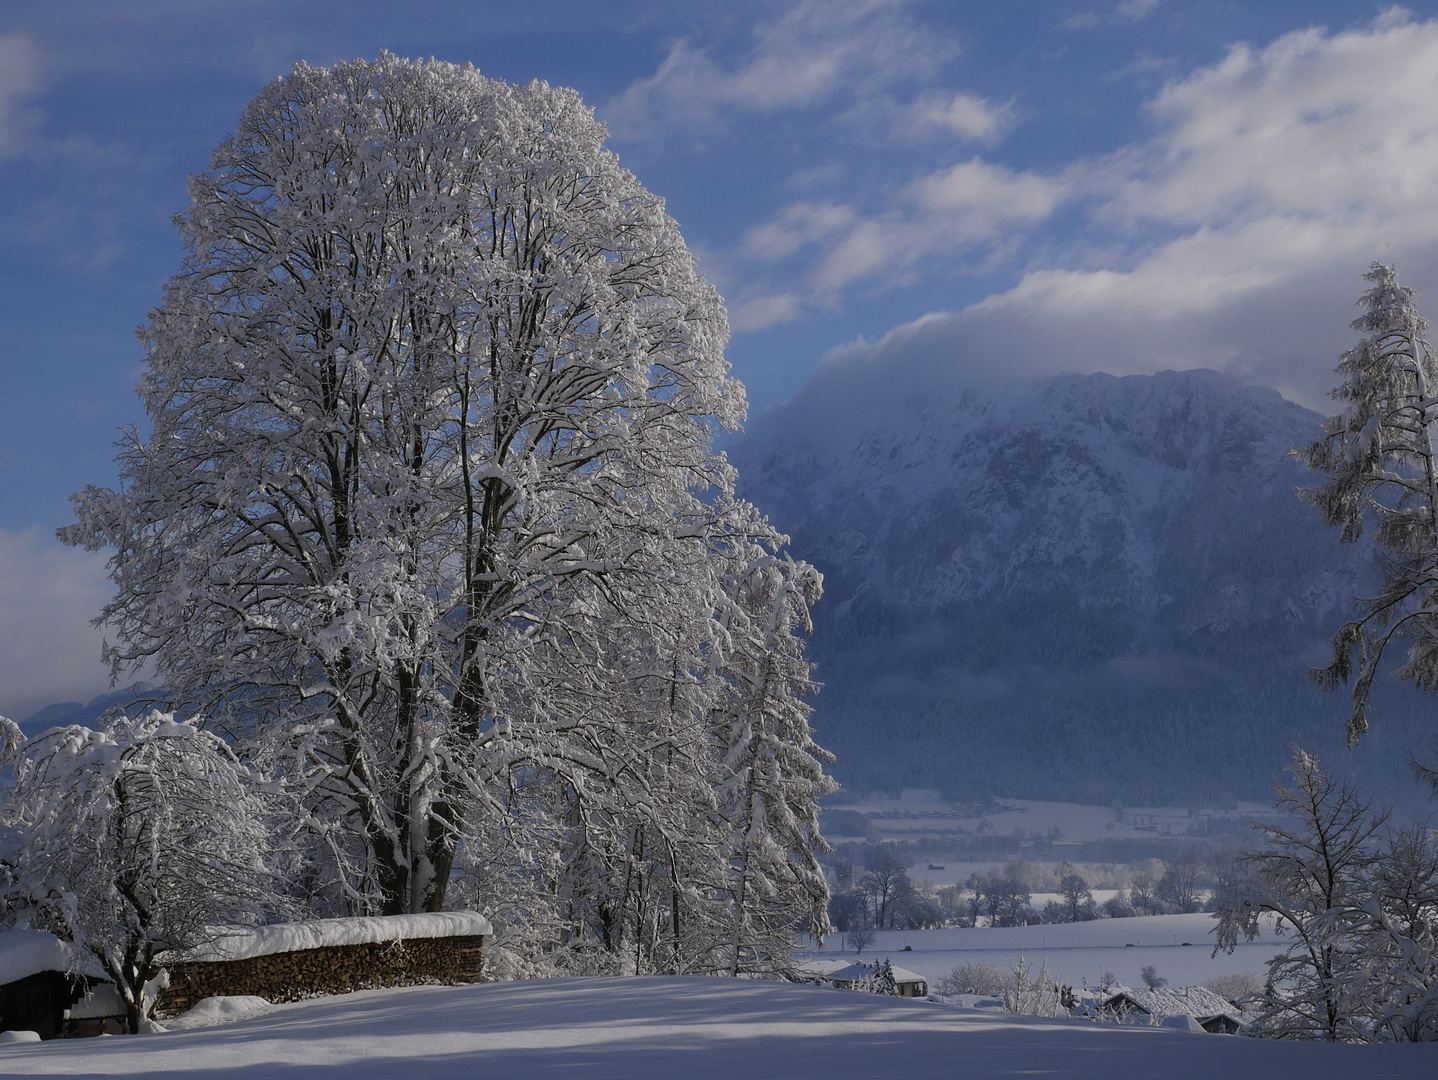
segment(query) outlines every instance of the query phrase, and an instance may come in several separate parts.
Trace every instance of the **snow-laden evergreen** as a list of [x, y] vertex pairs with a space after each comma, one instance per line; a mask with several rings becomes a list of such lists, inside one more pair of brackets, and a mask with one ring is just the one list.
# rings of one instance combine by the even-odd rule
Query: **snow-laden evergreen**
[[765, 969], [788, 959], [785, 942], [797, 913], [820, 939], [831, 930], [827, 909], [829, 886], [817, 854], [829, 850], [818, 830], [818, 798], [836, 788], [822, 768], [832, 758], [814, 743], [809, 726], [810, 707], [804, 699], [815, 691], [801, 638], [812, 630], [808, 610], [820, 596], [821, 580], [814, 568], [755, 546], [733, 569], [722, 616], [725, 689], [718, 702], [714, 724], [721, 754], [717, 778], [718, 805], [726, 830], [723, 845], [730, 863], [725, 887], [731, 906], [729, 971]]
[[1344, 378], [1332, 395], [1345, 409], [1324, 422], [1324, 436], [1310, 444], [1302, 455], [1308, 464], [1328, 474], [1327, 482], [1304, 493], [1331, 525], [1341, 526], [1341, 541], [1352, 542], [1363, 533], [1366, 521], [1376, 526], [1381, 582], [1376, 593], [1360, 601], [1358, 617], [1344, 624], [1332, 638], [1333, 658], [1318, 674], [1325, 687], [1335, 688], [1353, 677], [1354, 706], [1347, 728], [1350, 745], [1365, 733], [1371, 684], [1393, 639], [1407, 640], [1410, 652], [1397, 674], [1425, 690], [1438, 692], [1438, 561], [1438, 361], [1427, 338], [1430, 323], [1416, 311], [1415, 290], [1398, 284], [1396, 268], [1375, 263], [1364, 277], [1373, 286], [1359, 299], [1365, 313], [1351, 325], [1365, 335], [1359, 344], [1342, 355], [1336, 371]]

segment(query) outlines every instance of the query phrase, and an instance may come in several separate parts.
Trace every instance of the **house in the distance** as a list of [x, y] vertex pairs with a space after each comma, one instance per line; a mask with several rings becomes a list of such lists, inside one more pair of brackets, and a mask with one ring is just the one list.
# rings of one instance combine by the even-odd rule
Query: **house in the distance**
[[[828, 973], [826, 978], [835, 988], [869, 990], [883, 966], [877, 962], [873, 964], [858, 962]], [[890, 964], [897, 996], [910, 997], [922, 997], [928, 994], [927, 982], [921, 975]]]
[[1208, 1033], [1235, 1034], [1245, 1023], [1241, 1010], [1221, 995], [1204, 987], [1192, 986], [1172, 989], [1140, 990], [1119, 987], [1100, 1002], [1100, 1015], [1122, 1023], [1139, 1024], [1156, 1024], [1169, 1017], [1189, 1015]]

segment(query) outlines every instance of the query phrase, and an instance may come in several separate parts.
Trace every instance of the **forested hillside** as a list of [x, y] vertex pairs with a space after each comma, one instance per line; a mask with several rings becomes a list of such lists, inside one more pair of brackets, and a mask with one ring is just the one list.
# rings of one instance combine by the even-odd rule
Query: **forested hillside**
[[[951, 792], [1138, 803], [1265, 797], [1297, 739], [1339, 756], [1345, 696], [1321, 693], [1304, 674], [1304, 665], [1326, 658], [1326, 641], [1369, 572], [1367, 545], [1343, 546], [1295, 492], [1317, 480], [1288, 453], [1316, 436], [1319, 416], [1268, 391], [1202, 370], [1146, 376], [1062, 376], [1002, 394], [969, 390], [873, 401], [871, 417], [841, 442], [822, 394], [812, 393], [764, 416], [734, 453], [743, 489], [826, 575], [812, 650], [825, 689], [816, 702], [820, 741], [838, 755], [834, 773], [854, 790], [927, 785]], [[1335, 764], [1401, 794], [1408, 785], [1405, 758], [1427, 748], [1434, 702], [1404, 687], [1382, 687], [1369, 739]]]

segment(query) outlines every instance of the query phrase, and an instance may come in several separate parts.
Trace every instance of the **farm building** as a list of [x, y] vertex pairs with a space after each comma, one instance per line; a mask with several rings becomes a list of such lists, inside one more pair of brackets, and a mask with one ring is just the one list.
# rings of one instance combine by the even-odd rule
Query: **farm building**
[[1100, 1014], [1124, 1023], [1151, 1024], [1168, 1017], [1190, 1015], [1208, 1033], [1235, 1034], [1246, 1022], [1240, 1009], [1221, 995], [1204, 987], [1192, 986], [1173, 989], [1143, 990], [1119, 988], [1100, 1003]]
[[[858, 962], [828, 973], [824, 978], [837, 988], [868, 990], [882, 969], [883, 965]], [[928, 995], [928, 986], [924, 977], [908, 970], [888, 964], [894, 979], [897, 996], [910, 997], [922, 997]]]
[[0, 1031], [35, 1031], [43, 1040], [84, 1029], [99, 1034], [107, 1021], [125, 1013], [112, 984], [102, 980], [99, 970], [88, 965], [64, 942], [50, 934], [22, 927], [0, 933]]

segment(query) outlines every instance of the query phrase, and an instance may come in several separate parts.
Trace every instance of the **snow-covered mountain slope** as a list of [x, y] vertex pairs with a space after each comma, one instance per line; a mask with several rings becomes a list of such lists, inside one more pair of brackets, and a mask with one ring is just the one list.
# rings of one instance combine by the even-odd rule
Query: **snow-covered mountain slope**
[[[820, 737], [840, 755], [836, 775], [857, 787], [923, 785], [958, 791], [986, 785], [1003, 794], [1096, 800], [1262, 796], [1295, 739], [1333, 749], [1343, 713], [1341, 695], [1322, 695], [1304, 678], [1367, 573], [1367, 550], [1339, 544], [1296, 490], [1317, 480], [1289, 454], [1317, 435], [1319, 416], [1268, 391], [1203, 370], [1142, 376], [1062, 376], [1000, 395], [965, 390], [876, 401], [871, 418], [813, 395], [765, 415], [733, 453], [744, 493], [793, 536], [793, 549], [826, 573], [812, 652], [828, 690], [817, 700]], [[1413, 704], [1400, 693], [1385, 695], [1396, 714], [1351, 764], [1388, 775], [1422, 745]]]

